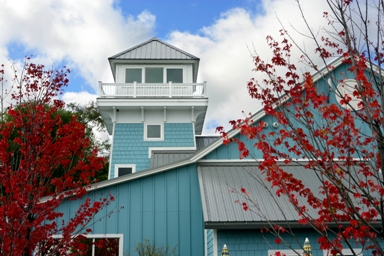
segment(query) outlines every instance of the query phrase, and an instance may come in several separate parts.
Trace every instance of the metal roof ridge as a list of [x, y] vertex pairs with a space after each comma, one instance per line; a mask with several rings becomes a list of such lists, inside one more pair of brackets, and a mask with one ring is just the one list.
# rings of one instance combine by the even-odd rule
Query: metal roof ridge
[[158, 42], [167, 46], [188, 56], [193, 59], [197, 60], [201, 60], [199, 58], [183, 50], [161, 40], [161, 39], [154, 37], [150, 39], [137, 45], [130, 48], [112, 56], [108, 58], [108, 60], [115, 59], [120, 56], [129, 52], [130, 51], [137, 49], [141, 47], [154, 41], [158, 41]]

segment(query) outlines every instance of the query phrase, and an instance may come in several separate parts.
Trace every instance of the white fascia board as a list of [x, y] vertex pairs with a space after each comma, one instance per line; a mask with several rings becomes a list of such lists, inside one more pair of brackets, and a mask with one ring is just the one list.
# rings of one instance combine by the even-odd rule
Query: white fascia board
[[185, 98], [187, 99], [179, 98], [162, 99], [158, 98], [144, 99], [138, 98], [134, 99], [128, 98], [97, 98], [97, 105], [99, 108], [112, 106], [117, 107], [139, 107], [144, 106], [149, 107], [151, 106], [156, 107], [160, 106], [175, 107], [188, 107], [192, 106], [197, 107], [208, 107], [208, 98]]

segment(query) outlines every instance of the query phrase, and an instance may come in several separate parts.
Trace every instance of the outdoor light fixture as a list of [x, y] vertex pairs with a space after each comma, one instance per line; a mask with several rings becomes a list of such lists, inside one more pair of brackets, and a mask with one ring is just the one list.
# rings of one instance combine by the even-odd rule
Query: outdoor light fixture
[[312, 256], [312, 252], [311, 247], [309, 241], [308, 237], [307, 239], [306, 237], [303, 248], [304, 250], [304, 256]]

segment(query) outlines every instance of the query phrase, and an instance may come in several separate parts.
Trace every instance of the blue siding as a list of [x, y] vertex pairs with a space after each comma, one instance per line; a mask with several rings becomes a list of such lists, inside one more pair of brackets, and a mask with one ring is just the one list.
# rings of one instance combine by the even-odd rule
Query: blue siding
[[[196, 164], [142, 178], [90, 192], [88, 196], [95, 200], [104, 197], [110, 193], [115, 196], [115, 201], [96, 215], [90, 224], [94, 234], [124, 234], [124, 252], [135, 256], [134, 250], [137, 244], [145, 239], [149, 239], [151, 243], [164, 246], [168, 245], [172, 248], [177, 245], [177, 255], [204, 255], [204, 234], [202, 210]], [[64, 219], [68, 220], [78, 208], [81, 202], [68, 200], [58, 207], [65, 214]], [[112, 211], [111, 216], [107, 214]], [[70, 208], [70, 214], [67, 213]]]
[[[290, 248], [282, 242], [279, 246], [273, 241], [276, 237], [268, 233], [263, 233], [259, 230], [217, 230], [218, 248], [218, 255], [221, 255], [221, 251], [224, 244], [226, 244], [231, 256], [268, 256], [268, 250], [290, 250]], [[301, 250], [300, 245], [296, 242], [299, 241], [303, 245], [306, 237], [310, 242], [312, 250], [312, 256], [323, 256], [323, 252], [320, 248], [317, 242], [318, 238], [318, 234], [310, 229], [297, 229], [295, 233], [297, 240], [293, 237], [289, 235], [284, 236], [284, 240], [294, 248], [294, 249]], [[371, 255], [371, 252], [363, 251], [363, 255]], [[362, 248], [357, 244], [355, 248]]]
[[164, 123], [164, 141], [144, 141], [144, 124], [124, 124], [116, 123], [113, 136], [111, 167], [110, 178], [114, 178], [114, 172], [115, 164], [136, 164], [136, 172], [150, 168], [150, 160], [148, 157], [148, 147], [194, 147], [194, 135], [192, 123]]

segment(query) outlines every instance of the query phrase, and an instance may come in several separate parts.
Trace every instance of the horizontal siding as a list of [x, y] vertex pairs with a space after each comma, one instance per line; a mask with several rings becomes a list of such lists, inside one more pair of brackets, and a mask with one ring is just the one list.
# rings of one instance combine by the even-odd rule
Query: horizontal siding
[[144, 124], [131, 124], [117, 123], [115, 127], [112, 146], [111, 167], [110, 178], [114, 178], [114, 172], [115, 164], [136, 164], [136, 171], [141, 171], [150, 168], [150, 159], [148, 156], [148, 147], [193, 147], [195, 143], [194, 142], [193, 123], [164, 123], [164, 141], [144, 141]]

